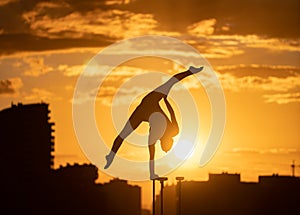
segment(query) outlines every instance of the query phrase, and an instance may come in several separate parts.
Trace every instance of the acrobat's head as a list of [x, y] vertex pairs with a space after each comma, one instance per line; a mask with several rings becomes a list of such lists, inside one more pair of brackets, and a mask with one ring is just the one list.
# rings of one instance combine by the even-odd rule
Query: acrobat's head
[[171, 135], [165, 134], [161, 137], [160, 142], [160, 144], [163, 151], [167, 152], [172, 148], [174, 140], [173, 141], [173, 136]]
[[162, 150], [166, 152], [170, 151], [171, 147], [172, 148], [174, 140], [172, 139], [179, 133], [179, 129], [177, 123], [168, 123], [165, 131], [163, 135], [160, 139], [160, 142]]

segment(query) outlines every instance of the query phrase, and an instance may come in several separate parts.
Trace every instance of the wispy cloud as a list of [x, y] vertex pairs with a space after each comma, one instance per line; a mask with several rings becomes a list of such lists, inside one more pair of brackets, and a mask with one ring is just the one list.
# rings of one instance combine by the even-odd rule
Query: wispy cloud
[[[51, 50], [31, 51], [23, 51], [12, 53], [8, 55], [4, 55], [0, 56], [1, 61], [2, 60], [8, 60], [10, 59], [17, 60], [25, 58], [37, 58], [41, 57], [44, 58], [47, 56], [62, 55], [60, 56], [66, 55], [70, 55], [75, 53], [89, 56], [93, 56], [99, 52], [103, 47], [86, 47], [80, 48], [72, 47], [74, 48], [62, 49]], [[24, 60], [20, 62], [14, 65], [22, 66], [20, 65], [24, 63]], [[89, 59], [88, 57], [87, 60]]]
[[32, 88], [30, 93], [24, 93], [23, 97], [24, 99], [24, 100], [32, 102], [42, 101], [47, 102], [55, 100], [61, 100], [62, 98], [56, 95], [52, 92], [49, 91], [45, 89], [39, 88]]
[[[295, 0], [280, 1], [271, 3], [265, 0], [256, 1], [246, 0], [242, 1], [236, 0], [229, 0], [225, 1], [213, 0], [199, 3], [199, 1], [191, 0], [177, 0], [176, 2], [172, 0], [162, 0], [157, 2], [145, 0], [140, 0], [130, 6], [130, 10], [137, 12], [150, 12], [154, 13], [157, 20], [165, 25], [170, 26], [176, 29], [180, 29], [184, 26], [188, 26], [203, 20], [206, 20], [214, 18], [217, 20], [215, 27], [215, 34], [225, 34], [230, 35], [234, 34], [245, 35], [253, 34], [260, 35], [266, 35], [269, 37], [280, 37], [284, 38], [291, 37], [295, 38], [299, 37], [299, 2]], [[179, 16], [177, 11], [179, 11]]]
[[17, 94], [18, 94], [18, 90], [23, 86], [23, 82], [22, 81], [20, 78], [16, 77], [17, 78], [12, 78], [4, 80], [0, 80], [0, 96], [13, 96]]
[[[197, 2], [193, 0], [179, 0], [175, 2], [171, 0], [164, 0], [157, 2], [150, 2], [146, 0], [135, 1], [131, 0], [115, 0], [99, 1], [95, 0], [79, 1], [70, 1], [66, 0], [56, 1], [31, 1], [1, 0], [0, 5], [0, 51], [7, 54], [19, 51], [30, 50], [28, 51], [57, 49], [75, 47], [96, 47], [100, 44], [108, 45], [120, 39], [148, 34], [154, 34], [174, 36], [179, 38], [188, 36], [196, 38], [198, 43], [204, 40], [204, 36], [209, 38], [210, 42], [217, 47], [220, 40], [225, 41], [221, 45], [232, 46], [237, 44], [253, 48], [261, 48], [284, 51], [286, 50], [295, 51], [299, 49], [299, 33], [299, 15], [298, 11], [299, 5], [296, 0], [288, 0], [284, 2], [278, 2], [262, 8], [261, 4], [266, 4], [265, 0], [255, 2], [248, 0], [242, 3], [237, 0], [226, 2], [214, 0], [202, 3], [200, 9]], [[224, 53], [218, 54], [219, 50], [212, 50], [210, 57], [220, 58]], [[234, 54], [240, 54], [234, 49]], [[181, 11], [179, 15], [174, 11]], [[229, 52], [233, 51], [231, 46]], [[256, 16], [252, 17], [254, 12]]]
[[247, 154], [254, 154], [252, 153], [261, 154], [291, 154], [300, 153], [299, 149], [293, 148], [234, 148], [231, 150], [227, 152], [230, 153]]
[[299, 67], [280, 65], [276, 66], [268, 65], [251, 65], [247, 66], [243, 65], [233, 66], [220, 66], [216, 68], [218, 71], [218, 75], [224, 89], [234, 92], [259, 92], [263, 94], [262, 96], [265, 102], [268, 103], [274, 102], [278, 104], [286, 104], [292, 102], [299, 102], [300, 78]]
[[[113, 69], [111, 73], [107, 74], [107, 76], [103, 76], [100, 68], [94, 68], [95, 72], [91, 72], [88, 76], [85, 77], [87, 82], [92, 83], [93, 86], [99, 86], [93, 82], [103, 81], [99, 87], [99, 89], [83, 89], [78, 93], [76, 101], [72, 102], [83, 103], [92, 100], [96, 100], [104, 105], [111, 106], [113, 102], [115, 106], [116, 105], [132, 104], [133, 100], [153, 90], [158, 86], [166, 81], [171, 77], [170, 75], [181, 71], [180, 68], [182, 67], [173, 67], [174, 71], [168, 71], [172, 74], [165, 74], [160, 72], [162, 71], [157, 71], [149, 69], [144, 69], [139, 67], [125, 66], [120, 66]], [[175, 86], [173, 90], [177, 92], [182, 90], [193, 89], [197, 89], [201, 87], [200, 82], [196, 78], [194, 79], [186, 80], [180, 85]], [[95, 95], [96, 90], [97, 92], [97, 97], [93, 99], [91, 95]], [[91, 84], [87, 84], [86, 87], [90, 88]], [[207, 79], [211, 79], [208, 76]]]
[[133, 98], [146, 92], [150, 89], [147, 83], [146, 84], [147, 80], [142, 80], [138, 83], [134, 82], [128, 85], [122, 85], [131, 79], [140, 75], [146, 74], [154, 72], [149, 70], [134, 67], [126, 66], [122, 66], [116, 68], [111, 75], [106, 77], [97, 95], [99, 99], [102, 103], [110, 106], [115, 96], [115, 105], [127, 104], [131, 103]]
[[159, 25], [152, 14], [136, 13], [116, 9], [108, 10], [96, 9], [85, 13], [77, 12], [68, 13], [64, 16], [54, 17], [43, 13], [44, 11], [39, 4], [33, 11], [25, 12], [22, 16], [30, 26], [31, 30], [37, 35], [44, 37], [55, 38], [62, 38], [66, 37], [71, 38], [95, 37], [98, 35], [105, 35], [112, 38], [120, 39], [147, 34], [151, 34], [155, 33], [155, 29]]
[[235, 74], [236, 75], [240, 74], [241, 76], [245, 75], [243, 73], [245, 72], [249, 74], [253, 74], [255, 71], [258, 75], [259, 76], [264, 77], [273, 76], [280, 77], [293, 74], [300, 74], [300, 68], [292, 65], [278, 65], [258, 64], [252, 64], [248, 65], [242, 64], [237, 64], [233, 65], [219, 65], [215, 67], [216, 70], [222, 72], [230, 72]]
[[59, 71], [62, 71], [64, 75], [69, 77], [78, 76], [84, 71], [85, 65], [74, 65], [70, 66], [65, 64], [62, 64], [57, 67], [58, 72]]
[[[141, 74], [145, 74], [150, 71], [139, 68], [124, 66], [120, 66], [111, 71], [108, 75], [103, 73], [103, 67], [107, 68], [105, 67], [111, 68], [106, 65], [100, 66], [95, 66], [91, 65], [86, 68], [87, 72], [82, 73], [84, 79], [87, 84], [78, 92], [76, 100], [72, 100], [73, 103], [77, 103], [81, 104], [92, 100], [96, 100], [105, 105], [110, 106], [114, 97], [117, 92], [119, 96], [118, 100], [123, 101], [129, 99], [133, 99], [128, 97], [134, 94], [140, 92], [143, 88], [139, 89], [139, 87], [130, 86], [130, 88], [126, 87], [121, 87], [126, 81], [133, 77]], [[101, 86], [98, 87], [99, 81], [102, 81]], [[95, 88], [91, 89], [91, 86], [95, 86]], [[94, 94], [97, 97], [93, 97]]]
[[1, 0], [0, 3], [0, 7], [8, 4], [13, 2], [17, 2], [19, 0]]
[[272, 51], [280, 52], [281, 51], [295, 51], [299, 52], [300, 50], [299, 46], [300, 42], [300, 39], [292, 39], [270, 38], [252, 34], [250, 35], [214, 35], [213, 34], [212, 39], [216, 41], [221, 41], [224, 43], [235, 43], [240, 46], [248, 47], [253, 48], [263, 48]]
[[215, 29], [216, 19], [206, 19], [208, 20], [203, 20], [195, 23], [187, 27], [187, 30], [190, 35], [195, 36], [203, 36], [212, 35], [214, 33]]
[[24, 75], [27, 76], [37, 77], [43, 75], [44, 75], [54, 70], [51, 66], [45, 65], [43, 57], [27, 57], [29, 58], [24, 58], [24, 63], [28, 65], [29, 67], [29, 69], [27, 69], [24, 71]]
[[135, 0], [107, 0], [106, 2], [105, 0], [105, 5], [123, 5], [130, 4], [132, 2], [137, 1]]
[[224, 88], [225, 89], [235, 91], [239, 91], [247, 89], [258, 90], [268, 91], [281, 92], [286, 92], [290, 90], [300, 88], [300, 75], [293, 76], [289, 76], [284, 78], [280, 78], [274, 77], [263, 78], [256, 76], [251, 76], [237, 77], [229, 73], [225, 73], [221, 74], [219, 72], [219, 77], [221, 81]]
[[232, 46], [222, 46], [224, 47], [218, 46], [220, 47], [215, 46], [211, 46], [207, 48], [206, 48], [204, 52], [202, 52], [204, 57], [208, 58], [209, 59], [217, 59], [230, 58], [234, 56], [244, 54], [245, 52], [244, 50], [240, 49], [238, 48], [240, 47]]
[[[206, 58], [211, 59], [229, 58], [234, 56], [241, 55], [245, 53], [251, 49], [256, 50], [265, 50], [271, 53], [284, 53], [291, 52], [296, 53], [300, 52], [300, 39], [291, 39], [271, 38], [255, 35], [219, 35], [209, 34], [204, 36], [201, 32], [195, 33], [189, 29], [190, 34], [185, 36], [185, 41], [190, 44], [197, 48]], [[213, 31], [211, 26], [212, 30], [207, 30], [203, 29], [203, 31]]]
[[296, 102], [300, 102], [300, 94], [299, 92], [297, 93], [287, 93], [275, 94], [271, 94], [263, 95], [263, 96], [265, 99], [266, 103], [270, 103], [285, 104]]

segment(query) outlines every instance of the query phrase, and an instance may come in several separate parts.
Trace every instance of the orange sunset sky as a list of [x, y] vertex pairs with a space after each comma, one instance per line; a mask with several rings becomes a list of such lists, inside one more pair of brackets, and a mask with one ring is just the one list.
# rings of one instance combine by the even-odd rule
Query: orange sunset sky
[[[76, 138], [72, 122], [72, 98], [77, 79], [91, 58], [104, 48], [120, 40], [146, 35], [162, 35], [177, 38], [197, 49], [208, 61], [218, 76], [224, 90], [226, 102], [226, 125], [223, 138], [218, 151], [206, 166], [199, 168], [199, 151], [195, 151], [188, 161], [168, 175], [170, 183], [175, 183], [175, 176], [184, 175], [187, 180], [207, 180], [209, 173], [220, 173], [224, 171], [232, 173], [241, 173], [241, 179], [245, 181], [257, 181], [259, 175], [278, 173], [284, 175], [290, 175], [292, 160], [300, 164], [300, 8], [300, 2], [296, 0], [275, 1], [267, 0], [212, 0], [208, 1], [192, 0], [85, 0], [59, 0], [47, 1], [25, 0], [0, 0], [0, 109], [8, 108], [13, 103], [35, 103], [43, 101], [50, 104], [51, 121], [55, 122], [55, 168], [68, 163], [84, 163], [89, 162], [83, 153]], [[111, 125], [111, 117], [104, 113], [110, 110], [112, 97], [120, 85], [136, 74], [152, 72], [162, 72], [171, 75], [186, 69], [168, 61], [154, 58], [146, 58], [129, 61], [119, 66], [104, 86], [96, 103], [96, 117], [99, 124], [106, 122]], [[203, 143], [209, 129], [209, 106], [206, 95], [201, 86], [193, 86], [192, 77], [184, 83], [198, 102], [202, 128], [199, 141]], [[143, 207], [151, 206], [151, 182], [129, 182], [143, 186]], [[122, 146], [120, 154], [128, 157], [137, 156], [134, 151]], [[105, 137], [112, 142], [115, 136], [115, 130], [108, 125]], [[100, 171], [98, 182], [106, 182], [112, 178]], [[300, 177], [300, 167], [296, 167], [295, 174]], [[146, 148], [142, 155], [147, 159], [148, 153]]]

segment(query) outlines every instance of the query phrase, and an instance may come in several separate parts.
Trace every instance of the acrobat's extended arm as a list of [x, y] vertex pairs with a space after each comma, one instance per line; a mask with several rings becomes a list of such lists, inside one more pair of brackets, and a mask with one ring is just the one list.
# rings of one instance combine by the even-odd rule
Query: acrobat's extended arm
[[165, 97], [167, 96], [170, 90], [173, 86], [175, 84], [185, 78], [193, 74], [195, 74], [203, 70], [203, 67], [196, 68], [191, 66], [189, 69], [189, 70], [179, 73], [173, 76], [166, 82], [160, 86], [155, 89], [154, 91], [159, 92], [165, 95]]
[[171, 105], [167, 99], [168, 98], [164, 98], [165, 103], [167, 107], [171, 117], [171, 122], [173, 122], [177, 124], [177, 122], [174, 111]]

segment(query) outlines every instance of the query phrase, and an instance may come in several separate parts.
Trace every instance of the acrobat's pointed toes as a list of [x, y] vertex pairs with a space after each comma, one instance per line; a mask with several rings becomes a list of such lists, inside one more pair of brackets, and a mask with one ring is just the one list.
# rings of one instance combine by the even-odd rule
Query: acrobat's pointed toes
[[108, 155], [105, 157], [107, 162], [105, 166], [104, 165], [104, 169], [107, 169], [111, 164], [113, 160], [113, 156]]
[[189, 71], [191, 71], [193, 73], [197, 73], [203, 70], [204, 66], [199, 67], [197, 68], [193, 66], [191, 66], [189, 67]]

